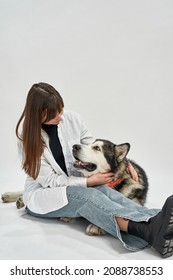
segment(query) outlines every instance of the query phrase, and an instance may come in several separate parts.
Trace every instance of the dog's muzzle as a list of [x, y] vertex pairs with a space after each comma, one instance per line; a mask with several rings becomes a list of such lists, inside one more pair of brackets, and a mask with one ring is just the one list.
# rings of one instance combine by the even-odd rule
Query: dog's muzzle
[[73, 146], [72, 151], [73, 155], [76, 160], [73, 165], [74, 165], [75, 168], [79, 169], [83, 169], [89, 171], [87, 172], [92, 172], [97, 168], [96, 164], [89, 162], [85, 162], [80, 160], [80, 156], [79, 154], [81, 149], [81, 145], [77, 144], [76, 144], [74, 145]]

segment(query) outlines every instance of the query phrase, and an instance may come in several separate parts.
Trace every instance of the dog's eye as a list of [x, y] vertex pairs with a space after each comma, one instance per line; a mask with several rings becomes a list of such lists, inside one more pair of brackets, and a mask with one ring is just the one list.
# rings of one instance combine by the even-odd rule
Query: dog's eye
[[97, 151], [101, 151], [100, 147], [98, 146], [94, 146], [93, 149]]

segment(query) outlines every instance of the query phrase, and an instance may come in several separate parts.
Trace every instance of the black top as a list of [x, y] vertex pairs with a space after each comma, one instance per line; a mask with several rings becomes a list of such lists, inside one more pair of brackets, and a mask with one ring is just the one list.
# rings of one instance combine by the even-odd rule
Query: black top
[[66, 168], [65, 161], [63, 153], [62, 148], [58, 135], [58, 126], [56, 125], [50, 125], [42, 124], [42, 127], [47, 134], [48, 134], [49, 138], [49, 142], [50, 148], [54, 157], [54, 158], [63, 171], [67, 174], [67, 170]]

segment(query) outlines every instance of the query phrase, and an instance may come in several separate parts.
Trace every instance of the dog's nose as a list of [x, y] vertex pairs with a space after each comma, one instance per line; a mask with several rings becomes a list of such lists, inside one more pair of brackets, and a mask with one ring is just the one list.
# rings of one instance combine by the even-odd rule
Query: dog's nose
[[73, 150], [77, 151], [80, 150], [81, 146], [77, 144], [76, 144], [74, 145], [73, 146]]

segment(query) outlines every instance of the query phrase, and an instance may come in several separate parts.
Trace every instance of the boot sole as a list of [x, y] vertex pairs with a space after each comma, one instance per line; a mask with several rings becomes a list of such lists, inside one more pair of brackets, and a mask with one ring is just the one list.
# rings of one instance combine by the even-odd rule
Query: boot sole
[[[173, 254], [173, 196], [170, 196], [172, 197], [168, 198], [165, 204], [165, 211], [164, 220], [162, 226], [162, 227], [158, 236], [157, 241], [153, 246], [161, 255], [163, 258], [167, 258], [172, 256]], [[165, 233], [166, 231], [171, 229], [172, 227], [172, 232], [170, 236], [171, 237], [165, 237]]]

